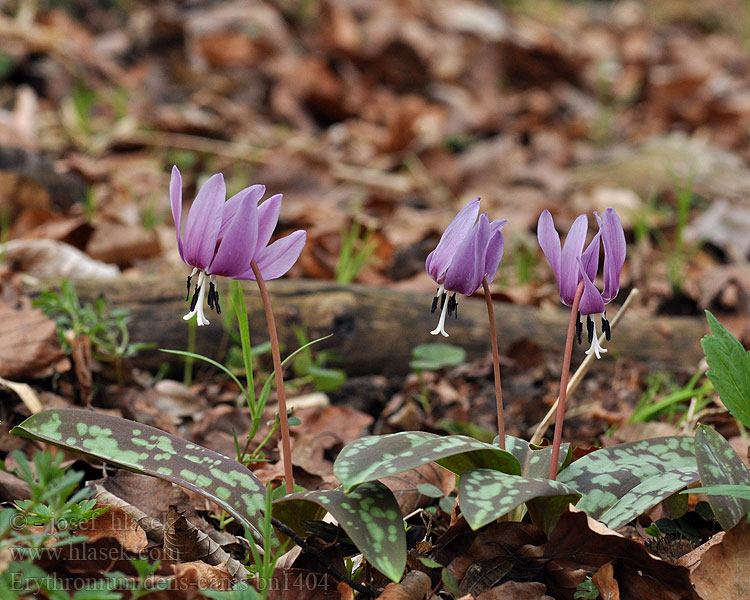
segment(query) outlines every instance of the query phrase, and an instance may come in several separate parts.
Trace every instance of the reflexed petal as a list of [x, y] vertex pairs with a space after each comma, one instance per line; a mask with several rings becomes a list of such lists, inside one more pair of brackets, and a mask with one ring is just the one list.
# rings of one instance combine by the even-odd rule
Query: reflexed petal
[[508, 222], [504, 220], [492, 222], [490, 228], [490, 237], [488, 241], [486, 249], [484, 253], [485, 260], [483, 273], [487, 278], [489, 284], [493, 281], [502, 258], [504, 250], [504, 239], [501, 230], [503, 226]]
[[425, 263], [427, 271], [436, 282], [440, 283], [450, 265], [460, 243], [468, 236], [476, 222], [481, 200], [477, 198], [466, 205], [453, 219], [444, 232], [437, 246], [428, 256]]
[[594, 281], [597, 275], [599, 263], [599, 258], [601, 242], [601, 229], [594, 237], [586, 249], [582, 254], [581, 257], [584, 269], [590, 279]]
[[217, 239], [221, 239], [225, 234], [244, 198], [249, 194], [255, 201], [256, 207], [265, 193], [265, 185], [253, 185], [242, 190], [227, 200], [223, 207], [222, 220], [222, 224]]
[[183, 244], [180, 231], [181, 225], [182, 201], [182, 180], [180, 172], [175, 164], [172, 169], [169, 189], [172, 215], [175, 225], [178, 248], [180, 256], [184, 262]]
[[578, 260], [581, 255], [585, 241], [588, 227], [588, 223], [586, 215], [580, 215], [574, 222], [567, 235], [562, 248], [560, 264], [560, 273], [558, 278], [558, 282], [561, 299], [565, 305], [571, 305], [574, 297], [579, 278], [579, 269]]
[[619, 289], [619, 282], [626, 255], [626, 243], [623, 228], [620, 220], [614, 209], [608, 208], [604, 213], [602, 220], [602, 237], [605, 249], [604, 270], [604, 289], [603, 296], [604, 302], [608, 302], [617, 296]]
[[580, 256], [577, 260], [582, 278], [584, 282], [584, 289], [579, 306], [579, 311], [581, 315], [600, 314], [604, 312], [605, 306], [600, 293], [586, 272]]
[[277, 194], [270, 197], [259, 206], [258, 221], [258, 237], [256, 247], [256, 252], [259, 252], [267, 246], [279, 219], [282, 201], [282, 194]]
[[479, 222], [470, 234], [464, 238], [456, 249], [445, 276], [444, 286], [447, 291], [456, 291], [468, 296], [474, 293], [480, 286], [484, 274], [485, 254], [489, 236], [489, 220], [487, 214], [483, 213], [479, 218]]
[[185, 262], [200, 269], [205, 270], [212, 261], [221, 224], [226, 191], [222, 174], [215, 174], [200, 188], [188, 215], [183, 241], [184, 257]]
[[[264, 279], [268, 280], [280, 277], [286, 273], [297, 261], [306, 242], [306, 231], [298, 230], [274, 242], [255, 255], [255, 259]], [[251, 268], [246, 270], [242, 275], [236, 276], [237, 279], [243, 279], [256, 280]]]
[[232, 220], [227, 228], [214, 258], [207, 271], [209, 274], [233, 277], [245, 271], [254, 254], [258, 232], [258, 210], [256, 204], [257, 200], [249, 193], [245, 193]]
[[560, 271], [561, 249], [560, 238], [555, 228], [553, 219], [549, 210], [544, 210], [539, 217], [537, 228], [537, 235], [539, 244], [552, 269], [557, 281], [560, 282]]

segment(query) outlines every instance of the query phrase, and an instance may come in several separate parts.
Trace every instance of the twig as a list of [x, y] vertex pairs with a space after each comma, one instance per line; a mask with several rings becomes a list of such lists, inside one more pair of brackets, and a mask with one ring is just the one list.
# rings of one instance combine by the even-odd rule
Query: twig
[[336, 580], [345, 583], [358, 592], [370, 598], [376, 598], [378, 594], [366, 587], [352, 580], [346, 575], [339, 572], [322, 556], [318, 550], [310, 545], [303, 539], [292, 529], [277, 519], [273, 518], [271, 520], [273, 526], [279, 531], [294, 541], [303, 551], [313, 558]]
[[[566, 392], [569, 396], [578, 386], [589, 369], [595, 358], [594, 354], [589, 354], [582, 362], [568, 383]], [[536, 427], [529, 443], [532, 444], [538, 444], [553, 420], [558, 404], [557, 398], [546, 415]], [[637, 288], [633, 288], [620, 309], [610, 323], [610, 328], [613, 332], [624, 315], [640, 292]], [[606, 342], [604, 333], [599, 338], [600, 343]]]

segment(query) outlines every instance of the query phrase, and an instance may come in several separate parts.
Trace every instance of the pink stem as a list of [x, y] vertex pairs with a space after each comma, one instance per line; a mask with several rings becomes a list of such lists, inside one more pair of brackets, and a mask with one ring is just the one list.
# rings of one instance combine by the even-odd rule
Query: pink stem
[[575, 329], [578, 318], [578, 311], [580, 302], [584, 288], [584, 283], [582, 279], [578, 286], [571, 308], [571, 314], [568, 329], [561, 376], [560, 387], [556, 417], [549, 478], [555, 481], [557, 473], [567, 395], [567, 386], [569, 375]]
[[488, 282], [485, 276], [482, 281], [489, 319], [494, 372], [494, 379], [497, 410], [497, 417], [499, 444], [501, 449], [505, 450], [505, 432], [500, 369], [497, 334], [494, 310], [493, 306]]
[[271, 347], [279, 408], [279, 416], [282, 447], [282, 457], [287, 495], [294, 492], [294, 485], [291, 454], [291, 445], [282, 368], [277, 331], [269, 294], [261, 273], [254, 258], [250, 263], [257, 282], [264, 307]]

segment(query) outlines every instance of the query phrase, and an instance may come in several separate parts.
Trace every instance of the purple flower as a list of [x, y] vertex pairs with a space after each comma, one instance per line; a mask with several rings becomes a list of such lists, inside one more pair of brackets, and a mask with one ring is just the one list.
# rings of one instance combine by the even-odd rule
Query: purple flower
[[265, 185], [254, 185], [244, 189], [225, 202], [226, 191], [223, 174], [215, 174], [201, 187], [189, 212], [183, 235], [180, 231], [182, 211], [182, 178], [176, 165], [172, 170], [170, 185], [170, 196], [172, 213], [175, 224], [178, 247], [182, 260], [193, 269], [187, 280], [188, 299], [190, 295], [191, 278], [198, 274], [198, 278], [190, 305], [190, 311], [183, 319], [188, 320], [197, 314], [197, 325], [209, 325], [203, 310], [204, 300], [220, 314], [219, 295], [214, 282], [216, 275], [238, 279], [255, 280], [250, 261], [255, 260], [264, 279], [278, 278], [287, 272], [299, 257], [306, 240], [306, 231], [299, 230], [268, 245], [280, 214], [282, 195], [277, 194], [258, 205], [265, 192]]
[[[437, 246], [426, 258], [426, 268], [428, 273], [439, 286], [432, 304], [432, 313], [436, 310], [440, 302], [441, 314], [438, 325], [431, 333], [449, 337], [444, 328], [446, 316], [457, 315], [456, 292], [469, 296], [482, 286], [482, 282], [485, 276], [490, 283], [494, 278], [503, 254], [504, 240], [501, 231], [507, 220], [498, 220], [490, 222], [487, 213], [479, 215], [480, 198], [471, 201], [459, 212], [444, 232]], [[448, 298], [448, 292], [455, 292]]]
[[[561, 301], [568, 306], [572, 305], [579, 282], [583, 280], [584, 288], [579, 307], [578, 338], [580, 344], [582, 329], [579, 315], [586, 315], [588, 336], [591, 346], [586, 354], [594, 353], [600, 359], [600, 352], [607, 352], [598, 342], [592, 314], [602, 314], [602, 328], [608, 341], [610, 337], [609, 323], [606, 318], [605, 307], [619, 292], [619, 281], [626, 254], [626, 245], [623, 227], [614, 209], [607, 208], [602, 218], [595, 212], [599, 230], [584, 251], [588, 223], [585, 215], [578, 216], [571, 227], [562, 247], [550, 213], [547, 209], [540, 215], [537, 231], [539, 243], [552, 268], [558, 284]], [[604, 292], [599, 292], [594, 283], [598, 272], [600, 248], [604, 244]]]

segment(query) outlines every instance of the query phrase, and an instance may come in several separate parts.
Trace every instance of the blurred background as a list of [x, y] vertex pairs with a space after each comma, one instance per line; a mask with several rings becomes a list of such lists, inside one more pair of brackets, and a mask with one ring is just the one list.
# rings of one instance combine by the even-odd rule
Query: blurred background
[[750, 130], [750, 6], [743, 1], [565, 2], [559, 0], [492, 2], [465, 0], [270, 0], [159, 2], [120, 0], [48, 1], [4, 0], [0, 20], [0, 231], [8, 245], [3, 270], [42, 274], [61, 269], [59, 252], [44, 254], [38, 239], [56, 240], [84, 251], [87, 257], [128, 272], [153, 272], [179, 261], [166, 196], [169, 168], [177, 163], [186, 182], [185, 199], [211, 172], [224, 171], [231, 193], [255, 182], [286, 196], [278, 235], [303, 226], [309, 233], [307, 248], [291, 276], [433, 290], [422, 262], [457, 209], [478, 195], [491, 218], [508, 218], [506, 257], [493, 290], [501, 300], [530, 305], [557, 301], [553, 279], [537, 247], [534, 230], [540, 211], [549, 207], [562, 229], [578, 214], [611, 206], [619, 210], [631, 245], [623, 281], [625, 291], [636, 282], [644, 292], [644, 305], [655, 313], [698, 314], [706, 307], [726, 313], [735, 332], [748, 336], [743, 324], [748, 305], [750, 235], [748, 141]]

